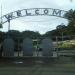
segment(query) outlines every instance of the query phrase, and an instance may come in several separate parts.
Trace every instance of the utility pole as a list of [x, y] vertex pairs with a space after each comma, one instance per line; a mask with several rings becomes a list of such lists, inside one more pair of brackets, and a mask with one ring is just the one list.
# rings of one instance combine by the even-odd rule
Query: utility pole
[[56, 36], [56, 47], [57, 57], [58, 55], [58, 36]]

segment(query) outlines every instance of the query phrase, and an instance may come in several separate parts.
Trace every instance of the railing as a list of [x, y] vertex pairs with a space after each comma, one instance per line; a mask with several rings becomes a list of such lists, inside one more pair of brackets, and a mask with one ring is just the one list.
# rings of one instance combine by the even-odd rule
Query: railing
[[67, 55], [68, 56], [75, 55], [75, 50], [65, 50], [61, 51], [58, 51], [58, 56], [61, 55]]

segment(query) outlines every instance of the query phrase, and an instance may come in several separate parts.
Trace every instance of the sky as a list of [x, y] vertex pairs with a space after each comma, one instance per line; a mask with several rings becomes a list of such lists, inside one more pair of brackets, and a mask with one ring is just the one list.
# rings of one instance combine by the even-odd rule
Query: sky
[[[25, 16], [27, 17], [22, 17], [12, 20], [10, 24], [11, 24], [11, 25], [10, 29], [13, 30], [19, 30], [21, 32], [27, 30], [29, 30], [37, 32], [37, 31], [41, 33], [42, 34], [47, 33], [45, 32], [50, 31], [56, 28], [56, 26], [62, 24], [63, 22], [66, 26], [68, 24], [68, 20], [63, 18], [60, 18], [59, 16], [59, 18], [55, 16]], [[18, 10], [26, 9], [33, 8], [50, 8], [63, 10], [67, 11], [71, 9], [74, 9], [75, 7], [75, 0], [72, 0], [72, 3], [71, 0], [0, 0], [0, 7], [2, 4], [2, 15], [4, 15], [11, 12]], [[8, 30], [8, 23], [4, 23], [6, 24], [3, 24], [3, 28], [1, 29], [0, 30], [1, 31], [7, 32]]]

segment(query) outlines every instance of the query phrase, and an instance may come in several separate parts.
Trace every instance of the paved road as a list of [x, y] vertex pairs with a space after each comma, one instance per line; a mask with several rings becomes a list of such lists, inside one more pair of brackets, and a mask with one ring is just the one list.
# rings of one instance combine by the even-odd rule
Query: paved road
[[[28, 68], [27, 66], [16, 67], [16, 66], [13, 66], [11, 67], [10, 65], [9, 67], [0, 67], [0, 75], [75, 75], [75, 64], [72, 64], [72, 65], [71, 64], [68, 64], [68, 65], [65, 64], [66, 66], [63, 65], [59, 65], [59, 64], [58, 65], [54, 64], [52, 65], [51, 63], [49, 66], [48, 65], [46, 66], [44, 65], [44, 66], [41, 66], [41, 65], [34, 65], [34, 66], [29, 66]], [[69, 65], [69, 66], [68, 65]]]

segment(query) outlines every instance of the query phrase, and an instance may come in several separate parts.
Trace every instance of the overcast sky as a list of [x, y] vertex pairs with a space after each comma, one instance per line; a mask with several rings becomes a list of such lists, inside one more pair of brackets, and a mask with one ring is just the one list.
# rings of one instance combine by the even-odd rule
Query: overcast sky
[[[4, 15], [13, 11], [24, 9], [29, 8], [50, 8], [59, 9], [67, 11], [71, 9], [74, 9], [75, 7], [75, 0], [73, 0], [73, 2], [70, 1], [72, 0], [0, 0], [0, 7], [2, 3], [2, 14]], [[58, 18], [59, 17], [46, 16], [31, 16], [29, 17], [28, 15], [27, 17], [23, 17], [15, 19], [11, 21], [11, 28], [9, 29], [13, 30], [14, 28], [14, 30], [25, 31], [25, 30], [38, 31], [42, 34], [43, 34], [48, 31], [55, 29], [57, 25], [61, 25], [59, 24], [64, 23], [66, 26], [68, 22], [66, 19]], [[4, 31], [8, 31], [8, 23], [6, 23], [3, 25], [3, 29], [0, 29], [0, 30]]]

